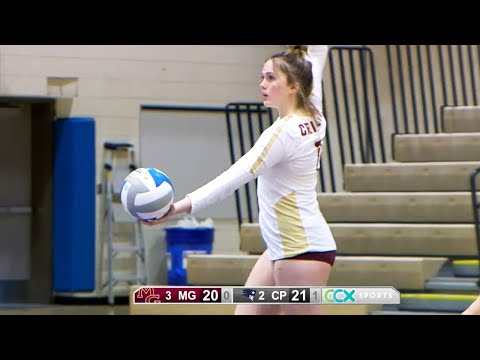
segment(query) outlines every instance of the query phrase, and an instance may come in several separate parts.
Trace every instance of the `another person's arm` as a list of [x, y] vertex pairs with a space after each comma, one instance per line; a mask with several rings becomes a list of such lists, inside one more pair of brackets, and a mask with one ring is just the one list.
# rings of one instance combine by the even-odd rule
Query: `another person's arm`
[[461, 314], [463, 315], [480, 315], [480, 294], [475, 301]]

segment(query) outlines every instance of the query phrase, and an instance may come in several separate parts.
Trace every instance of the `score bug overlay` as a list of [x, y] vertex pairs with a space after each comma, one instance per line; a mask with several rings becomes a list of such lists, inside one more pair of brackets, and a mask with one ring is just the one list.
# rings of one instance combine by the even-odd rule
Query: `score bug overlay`
[[244, 304], [248, 303], [257, 304], [308, 304], [341, 305], [384, 304], [400, 304], [400, 292], [392, 287], [258, 287], [204, 287], [182, 286], [141, 286], [133, 292], [133, 304]]

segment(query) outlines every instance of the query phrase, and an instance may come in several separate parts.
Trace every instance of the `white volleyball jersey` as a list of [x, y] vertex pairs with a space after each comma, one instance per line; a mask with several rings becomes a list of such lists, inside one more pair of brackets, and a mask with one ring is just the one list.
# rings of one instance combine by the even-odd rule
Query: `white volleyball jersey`
[[[336, 245], [329, 227], [320, 211], [317, 195], [318, 167], [324, 138], [326, 133], [326, 121], [323, 116], [319, 119], [320, 125], [312, 118], [296, 115], [290, 115], [283, 118], [279, 118], [267, 129], [262, 134], [250, 151], [249, 151], [225, 172], [204, 186], [188, 195], [192, 202], [192, 215], [232, 195], [236, 190], [253, 179], [258, 178], [257, 194], [259, 205], [259, 222], [263, 239], [266, 243], [270, 259], [277, 260], [296, 256], [308, 252], [320, 252], [336, 250]], [[328, 48], [324, 46], [315, 46], [309, 45], [309, 53], [313, 66], [315, 99], [321, 99], [321, 76]]]

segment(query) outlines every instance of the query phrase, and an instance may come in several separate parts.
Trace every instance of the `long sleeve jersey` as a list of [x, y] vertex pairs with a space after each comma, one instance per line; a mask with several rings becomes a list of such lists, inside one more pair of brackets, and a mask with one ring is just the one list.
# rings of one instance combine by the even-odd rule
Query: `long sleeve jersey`
[[296, 115], [277, 118], [273, 125], [264, 131], [251, 149], [226, 171], [210, 182], [188, 195], [192, 203], [192, 215], [232, 195], [237, 189], [258, 177], [257, 193], [259, 206], [259, 222], [263, 239], [266, 243], [270, 259], [277, 260], [292, 257], [309, 252], [336, 251], [336, 245], [330, 229], [321, 212], [317, 197], [318, 168], [327, 126], [322, 110], [322, 93], [321, 80], [328, 50], [327, 45], [308, 45], [308, 60], [312, 62], [313, 82], [313, 98], [321, 114], [319, 119]]

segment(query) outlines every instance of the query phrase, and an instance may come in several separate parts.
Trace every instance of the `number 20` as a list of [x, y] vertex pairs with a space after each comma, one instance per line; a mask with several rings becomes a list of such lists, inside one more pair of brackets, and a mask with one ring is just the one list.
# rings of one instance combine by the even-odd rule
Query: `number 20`
[[217, 289], [212, 290], [208, 289], [204, 289], [203, 292], [203, 296], [202, 301], [205, 302], [214, 302], [218, 301], [219, 297], [219, 293]]

